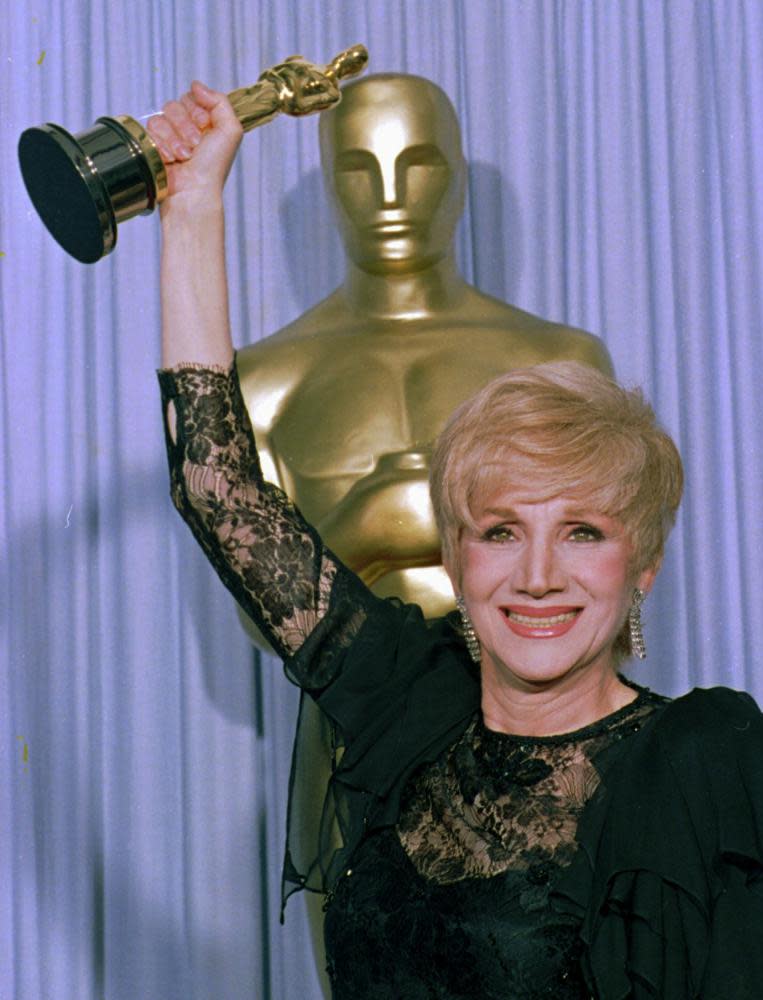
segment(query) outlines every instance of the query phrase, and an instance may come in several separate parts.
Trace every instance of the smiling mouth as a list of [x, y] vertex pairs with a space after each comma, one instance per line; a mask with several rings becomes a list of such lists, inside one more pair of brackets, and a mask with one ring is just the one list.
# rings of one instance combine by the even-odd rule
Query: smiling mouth
[[522, 624], [531, 625], [537, 627], [547, 627], [569, 621], [575, 618], [578, 612], [574, 610], [543, 618], [519, 613], [507, 609], [506, 613], [509, 618]]
[[523, 637], [532, 638], [552, 638], [562, 636], [573, 627], [582, 612], [582, 608], [569, 607], [525, 608], [503, 607], [501, 610], [510, 629], [515, 633]]

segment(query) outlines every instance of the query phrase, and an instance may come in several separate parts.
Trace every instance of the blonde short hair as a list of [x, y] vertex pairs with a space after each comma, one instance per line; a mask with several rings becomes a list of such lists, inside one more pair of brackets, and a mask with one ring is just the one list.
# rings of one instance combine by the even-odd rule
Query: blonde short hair
[[550, 363], [510, 372], [495, 379], [454, 412], [435, 444], [431, 462], [430, 491], [443, 549], [443, 561], [457, 577], [459, 573], [459, 539], [464, 529], [475, 530], [474, 515], [497, 491], [516, 490], [518, 497], [539, 501], [563, 495], [578, 498], [593, 509], [622, 522], [633, 547], [633, 568], [638, 572], [658, 565], [681, 498], [683, 482], [682, 462], [672, 438], [657, 425], [654, 412], [638, 389], [628, 391], [590, 365], [571, 361]]

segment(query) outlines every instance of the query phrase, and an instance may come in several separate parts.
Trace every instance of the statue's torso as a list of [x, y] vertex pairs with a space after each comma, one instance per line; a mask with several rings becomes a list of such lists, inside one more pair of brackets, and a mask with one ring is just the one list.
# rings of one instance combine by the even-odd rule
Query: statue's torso
[[279, 483], [322, 534], [326, 543], [382, 595], [395, 594], [422, 604], [428, 614], [443, 613], [453, 600], [440, 560], [439, 546], [428, 494], [428, 451], [451, 412], [495, 376], [510, 369], [562, 358], [577, 358], [608, 368], [607, 354], [600, 342], [589, 334], [552, 324], [475, 293], [468, 309], [419, 320], [380, 321], [352, 315], [335, 294], [287, 328], [239, 352], [238, 363], [244, 395], [254, 426], [266, 476]]

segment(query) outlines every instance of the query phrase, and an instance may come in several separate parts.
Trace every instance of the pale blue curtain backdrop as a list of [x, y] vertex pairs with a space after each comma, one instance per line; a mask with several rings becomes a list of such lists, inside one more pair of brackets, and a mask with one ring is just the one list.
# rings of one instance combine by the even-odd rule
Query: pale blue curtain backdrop
[[[0, 294], [1, 298], [0, 453], [4, 484], [0, 512], [0, 997], [4, 1000], [311, 1000], [319, 996], [300, 902], [290, 904], [285, 928], [278, 927], [278, 885], [286, 783], [295, 698], [275, 662], [256, 663], [227, 597], [169, 504], [154, 373], [158, 360], [158, 220], [136, 220], [121, 228], [116, 254], [90, 268], [69, 260], [46, 233], [28, 203], [14, 160], [19, 131], [47, 119], [78, 132], [102, 114], [149, 112], [197, 76], [225, 89], [252, 81], [262, 68], [295, 51], [321, 62], [357, 40], [369, 45], [373, 70], [412, 71], [433, 79], [451, 95], [462, 121], [471, 186], [457, 247], [463, 272], [482, 289], [544, 316], [587, 328], [604, 337], [622, 379], [643, 384], [687, 460], [687, 497], [658, 586], [646, 609], [649, 659], [631, 674], [670, 694], [717, 682], [748, 689], [761, 700], [763, 421], [762, 270], [763, 206], [763, 4], [757, 0], [283, 0], [88, 0], [5, 1], [0, 19]], [[321, 188], [315, 120], [281, 120], [247, 138], [228, 186], [230, 271], [236, 339], [242, 344], [272, 333], [331, 290], [342, 277], [342, 256]]]

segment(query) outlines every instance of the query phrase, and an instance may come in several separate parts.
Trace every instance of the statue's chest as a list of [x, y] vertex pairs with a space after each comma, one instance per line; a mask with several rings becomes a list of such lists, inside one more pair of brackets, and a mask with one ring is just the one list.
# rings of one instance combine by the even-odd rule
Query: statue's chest
[[491, 351], [470, 352], [464, 342], [420, 346], [406, 343], [402, 342], [369, 349], [366, 343], [361, 350], [353, 342], [335, 345], [335, 350], [309, 367], [287, 395], [270, 427], [270, 446], [279, 459], [300, 475], [321, 476], [330, 470], [359, 475], [367, 474], [381, 455], [429, 447], [456, 406], [509, 366], [506, 355]]

